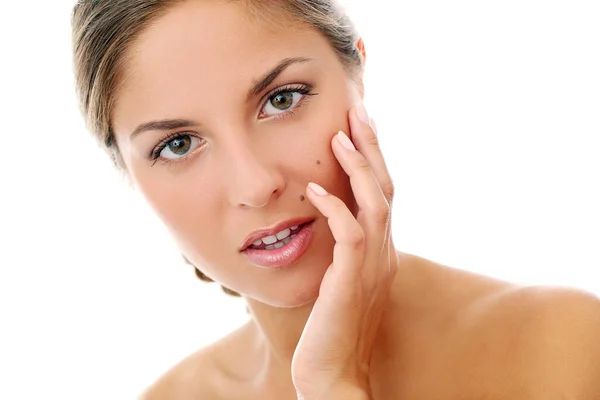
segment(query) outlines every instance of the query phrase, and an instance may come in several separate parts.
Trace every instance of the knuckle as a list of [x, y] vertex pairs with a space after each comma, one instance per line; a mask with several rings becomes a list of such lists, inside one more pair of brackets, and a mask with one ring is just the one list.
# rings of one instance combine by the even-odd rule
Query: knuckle
[[357, 227], [357, 228], [348, 233], [346, 240], [347, 240], [347, 244], [352, 248], [355, 249], [360, 249], [363, 247], [365, 240], [365, 236], [363, 230]]
[[381, 187], [389, 203], [391, 203], [394, 198], [395, 192], [395, 186], [392, 180], [390, 179], [382, 183]]
[[340, 199], [336, 197], [335, 200], [334, 204], [334, 208], [337, 215], [338, 214], [344, 212], [347, 208], [346, 204]]
[[357, 159], [355, 163], [356, 168], [363, 170], [368, 170], [371, 168], [369, 163], [365, 157], [363, 156], [359, 157], [357, 157]]
[[378, 148], [380, 147], [380, 143], [379, 138], [375, 135], [373, 130], [371, 130], [370, 133], [366, 139], [366, 142], [368, 146], [370, 146]]
[[390, 207], [388, 206], [383, 206], [376, 209], [373, 211], [375, 221], [380, 224], [387, 224], [390, 218], [391, 214]]

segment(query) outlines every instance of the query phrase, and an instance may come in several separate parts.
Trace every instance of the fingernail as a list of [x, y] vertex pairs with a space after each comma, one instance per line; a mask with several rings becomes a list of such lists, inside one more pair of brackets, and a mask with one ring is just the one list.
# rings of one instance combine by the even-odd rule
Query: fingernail
[[358, 117], [360, 121], [367, 125], [369, 125], [369, 118], [366, 110], [363, 104], [359, 102], [356, 106], [356, 112]]
[[340, 131], [339, 130], [337, 137], [338, 140], [342, 146], [351, 151], [355, 151], [356, 149], [352, 142], [344, 132]]
[[308, 186], [313, 192], [320, 196], [326, 196], [328, 193], [323, 187], [315, 183], [311, 182], [309, 182]]

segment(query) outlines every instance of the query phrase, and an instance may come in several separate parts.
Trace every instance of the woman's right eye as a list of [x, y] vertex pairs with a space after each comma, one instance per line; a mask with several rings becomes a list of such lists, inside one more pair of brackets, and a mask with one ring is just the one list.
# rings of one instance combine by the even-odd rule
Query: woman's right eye
[[168, 160], [174, 160], [183, 158], [193, 151], [200, 145], [200, 138], [186, 134], [182, 134], [170, 139], [156, 149], [154, 156], [155, 159], [160, 158]]

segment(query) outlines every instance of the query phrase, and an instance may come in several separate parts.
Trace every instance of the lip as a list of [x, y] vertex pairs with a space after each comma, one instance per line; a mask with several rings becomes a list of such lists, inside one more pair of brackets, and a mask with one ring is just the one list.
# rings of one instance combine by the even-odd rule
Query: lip
[[243, 242], [239, 249], [240, 253], [247, 249], [250, 245], [259, 240], [267, 236], [273, 236], [282, 231], [293, 226], [300, 225], [311, 222], [315, 219], [313, 218], [296, 218], [281, 222], [270, 228], [258, 230], [250, 234]]
[[268, 250], [264, 249], [255, 249], [251, 246], [242, 252], [243, 256], [254, 266], [263, 268], [278, 269], [292, 265], [304, 255], [308, 249], [313, 239], [314, 221], [302, 224], [302, 228], [297, 231], [289, 242], [281, 247]]

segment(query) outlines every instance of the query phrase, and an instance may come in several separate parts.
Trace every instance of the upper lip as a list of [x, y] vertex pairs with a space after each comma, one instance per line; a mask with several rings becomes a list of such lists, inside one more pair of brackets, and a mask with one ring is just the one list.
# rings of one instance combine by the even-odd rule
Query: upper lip
[[245, 239], [240, 247], [240, 251], [244, 251], [251, 245], [255, 242], [265, 237], [269, 236], [273, 236], [282, 231], [293, 226], [301, 225], [312, 221], [312, 218], [294, 218], [277, 224], [272, 227], [255, 231], [249, 235]]

